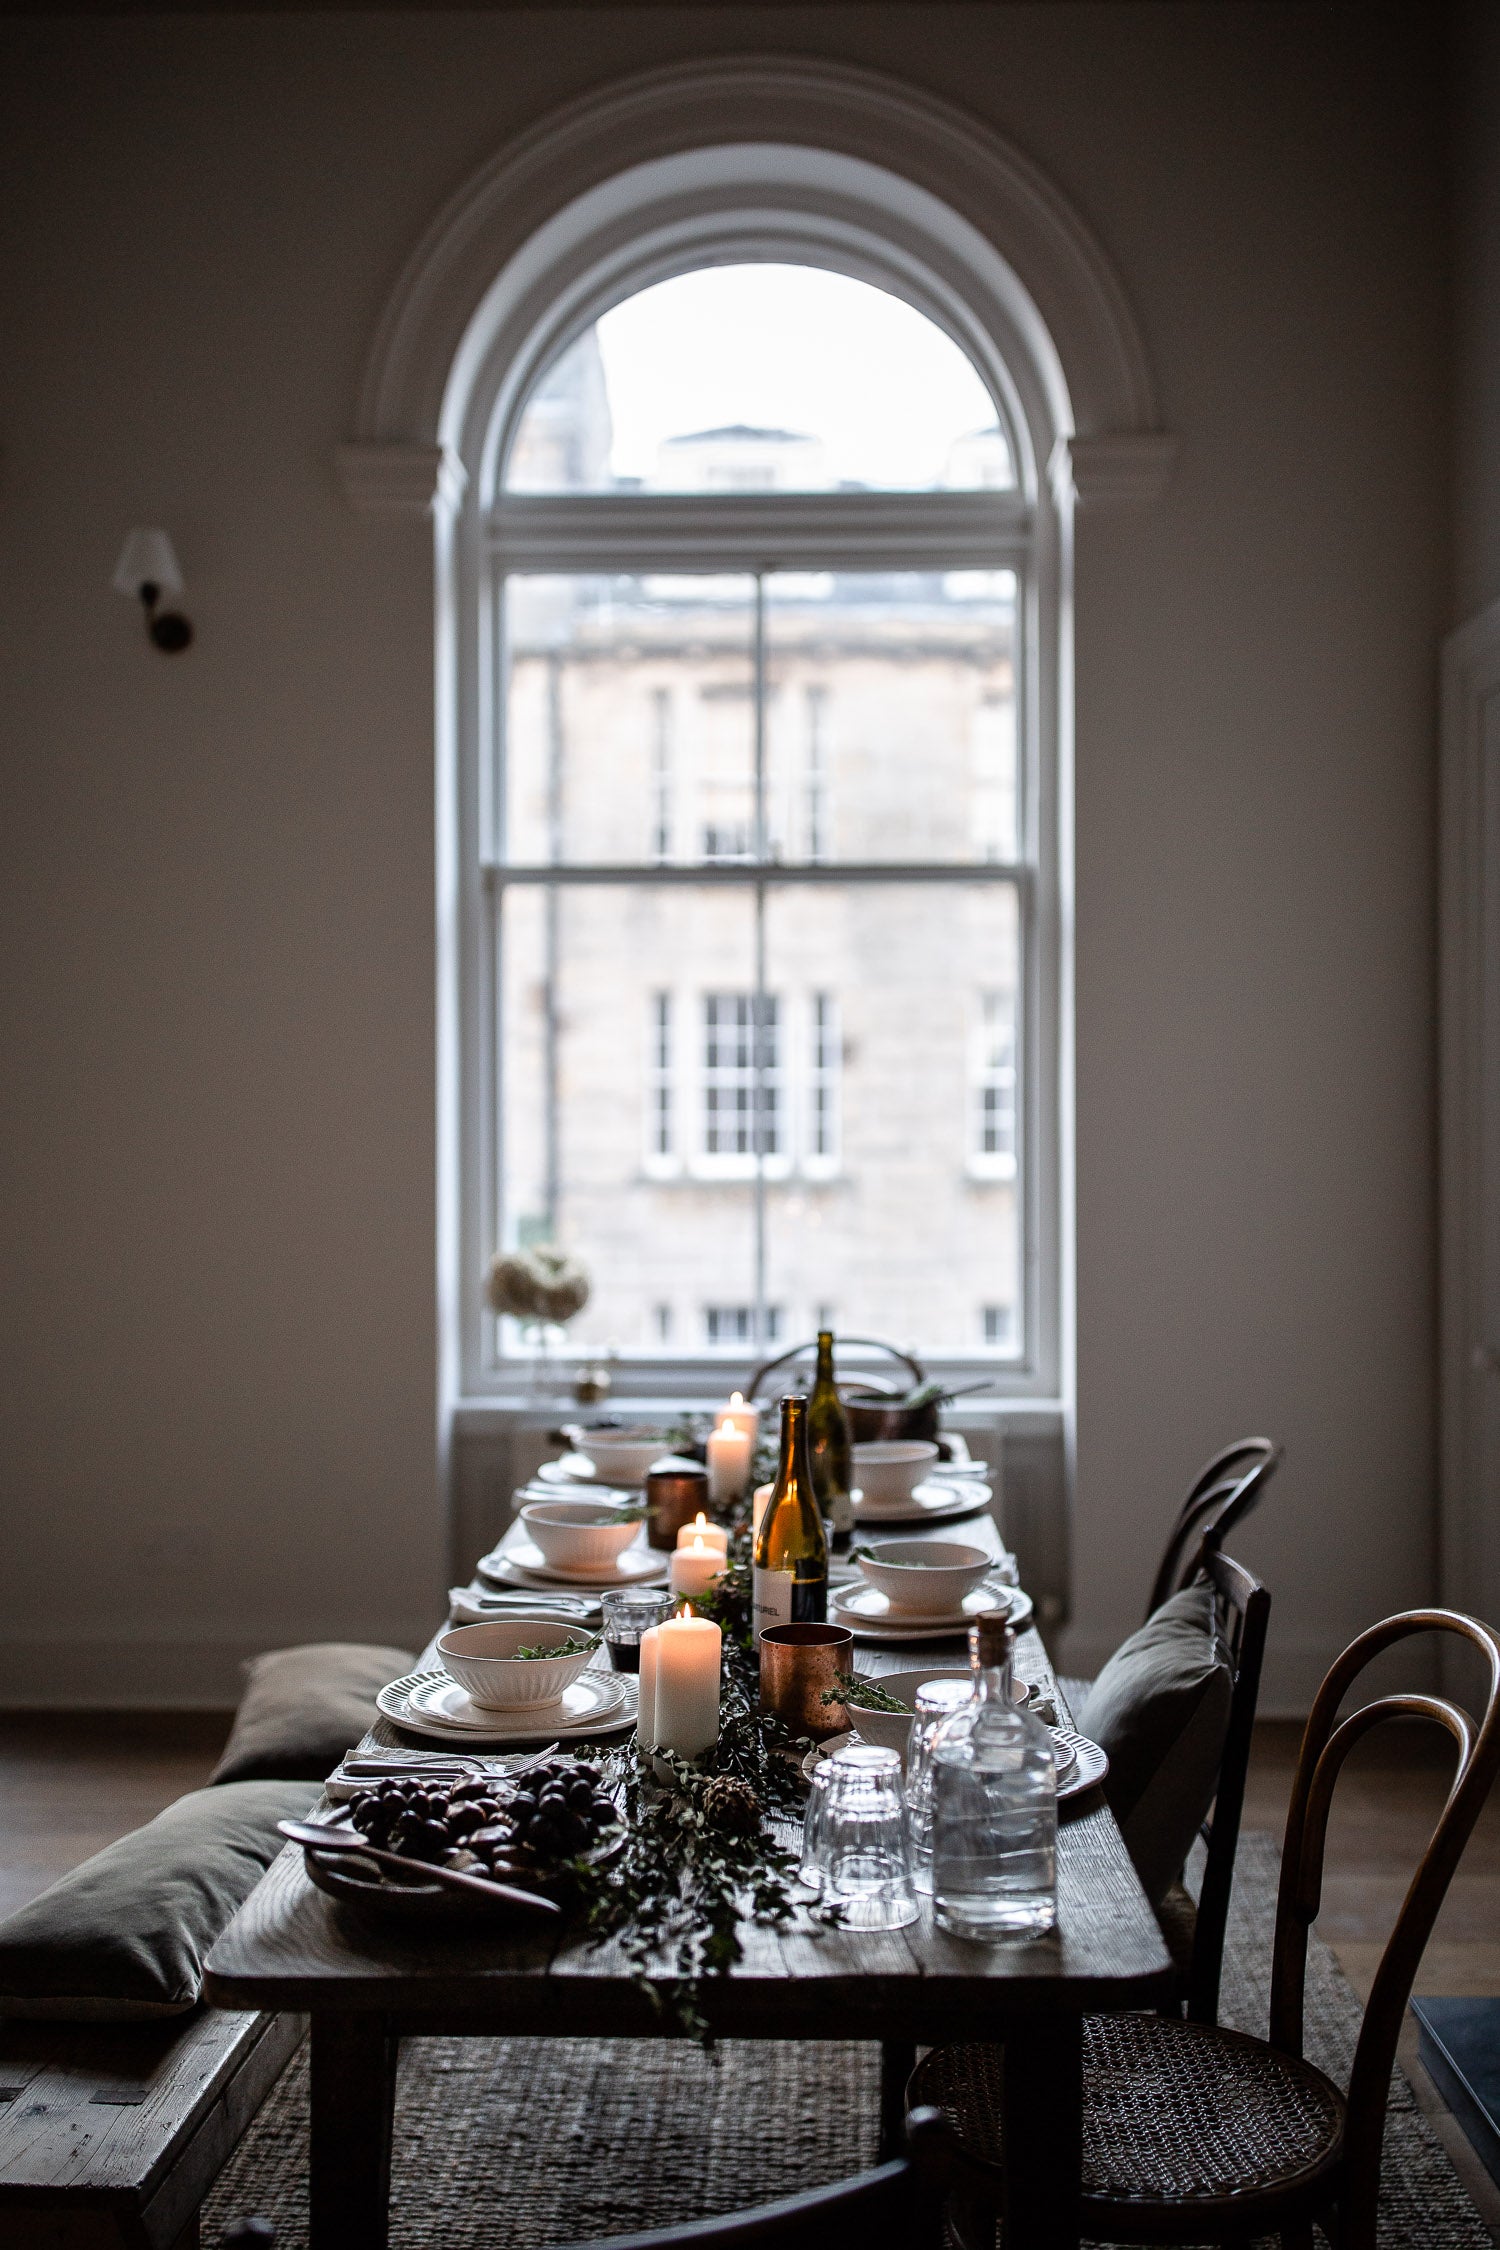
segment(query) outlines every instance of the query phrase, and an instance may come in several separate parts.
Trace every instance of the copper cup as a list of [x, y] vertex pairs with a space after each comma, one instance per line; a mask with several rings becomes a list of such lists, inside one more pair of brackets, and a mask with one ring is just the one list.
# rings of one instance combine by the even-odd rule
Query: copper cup
[[706, 1469], [699, 1463], [676, 1456], [666, 1456], [651, 1466], [645, 1480], [648, 1546], [659, 1551], [675, 1550], [677, 1531], [709, 1508], [709, 1482]]
[[794, 1735], [821, 1740], [848, 1730], [850, 1720], [843, 1702], [824, 1703], [823, 1695], [839, 1691], [839, 1674], [852, 1672], [853, 1633], [847, 1627], [818, 1623], [795, 1623], [766, 1628], [759, 1633], [760, 1700], [762, 1709], [781, 1719]]

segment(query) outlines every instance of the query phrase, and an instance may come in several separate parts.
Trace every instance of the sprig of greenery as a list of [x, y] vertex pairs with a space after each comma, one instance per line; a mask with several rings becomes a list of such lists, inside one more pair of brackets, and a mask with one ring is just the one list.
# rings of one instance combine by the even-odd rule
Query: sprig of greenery
[[861, 1708], [912, 1716], [910, 1708], [888, 1693], [873, 1679], [864, 1675], [840, 1672], [836, 1675], [838, 1683], [837, 1689], [822, 1692], [821, 1701], [824, 1705], [840, 1704], [854, 1708]]
[[570, 1635], [564, 1643], [547, 1646], [520, 1646], [512, 1652], [510, 1660], [534, 1660], [575, 1655], [598, 1647], [601, 1635], [596, 1634], [585, 1640]]

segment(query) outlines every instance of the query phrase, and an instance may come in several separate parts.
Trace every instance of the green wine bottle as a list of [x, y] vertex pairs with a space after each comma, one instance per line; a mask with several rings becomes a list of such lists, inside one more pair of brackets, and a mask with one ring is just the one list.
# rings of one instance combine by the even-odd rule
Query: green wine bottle
[[851, 1442], [847, 1417], [835, 1382], [832, 1331], [819, 1331], [816, 1379], [807, 1406], [808, 1442], [814, 1488], [821, 1509], [837, 1542], [847, 1541], [853, 1527]]
[[755, 1632], [780, 1624], [827, 1622], [828, 1546], [812, 1478], [807, 1445], [807, 1399], [797, 1394], [781, 1400], [780, 1467], [762, 1518], [753, 1549], [752, 1625]]

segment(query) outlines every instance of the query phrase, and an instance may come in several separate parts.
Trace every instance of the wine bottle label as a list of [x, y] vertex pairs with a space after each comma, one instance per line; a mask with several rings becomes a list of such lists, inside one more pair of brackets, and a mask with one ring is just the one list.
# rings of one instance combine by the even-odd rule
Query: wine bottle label
[[752, 1600], [752, 1625], [755, 1632], [793, 1622], [793, 1600], [794, 1576], [792, 1572], [757, 1567], [753, 1571]]

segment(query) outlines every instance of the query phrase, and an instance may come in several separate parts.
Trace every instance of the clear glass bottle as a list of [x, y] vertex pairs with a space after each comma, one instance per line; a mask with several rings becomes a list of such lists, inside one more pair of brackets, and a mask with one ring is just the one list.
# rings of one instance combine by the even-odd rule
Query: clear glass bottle
[[1013, 1632], [1001, 1612], [986, 1612], [975, 1621], [969, 1638], [977, 1675], [976, 1695], [940, 1725], [931, 1749], [932, 1873], [935, 1919], [954, 1935], [979, 1939], [1025, 1938], [1047, 1933], [1056, 1923], [1056, 1772], [1050, 1733], [1043, 1722], [1012, 1699]]
[[772, 1495], [762, 1516], [752, 1555], [752, 1630], [790, 1623], [822, 1623], [827, 1619], [828, 1549], [823, 1520], [814, 1489], [808, 1451], [805, 1396], [795, 1394], [782, 1398], [780, 1464]]
[[836, 1384], [834, 1366], [834, 1337], [830, 1330], [820, 1330], [817, 1337], [817, 1368], [807, 1410], [809, 1452], [815, 1492], [837, 1548], [846, 1547], [853, 1526], [851, 1441], [847, 1416]]

